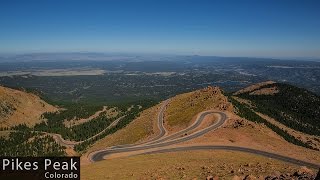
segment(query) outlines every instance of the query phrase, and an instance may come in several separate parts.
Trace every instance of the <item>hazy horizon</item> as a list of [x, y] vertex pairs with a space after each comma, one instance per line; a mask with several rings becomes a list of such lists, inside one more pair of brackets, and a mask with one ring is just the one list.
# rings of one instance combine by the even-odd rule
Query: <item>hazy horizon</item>
[[83, 51], [88, 52], [114, 52], [195, 55], [201, 55], [237, 57], [303, 58], [320, 58], [320, 24], [318, 18], [320, 14], [319, 10], [320, 5], [319, 1], [230, 1], [226, 2], [220, 1], [179, 1], [108, 1], [35, 1], [26, 2], [20, 1], [2, 1], [0, 8], [0, 54], [12, 53], [75, 52]]
[[[320, 57], [292, 57], [286, 56], [282, 57], [262, 56], [238, 56], [240, 55], [228, 56], [223, 55], [207, 54], [203, 55], [199, 54], [178, 54], [170, 53], [172, 54], [166, 53], [153, 53], [149, 52], [145, 53], [141, 52], [99, 52], [79, 51], [80, 52], [72, 51], [62, 51], [60, 52], [30, 52], [8, 53], [0, 53], [0, 61], [1, 63], [1, 58], [5, 58], [5, 60], [10, 60], [10, 58], [29, 56], [28, 58], [32, 57], [33, 55], [36, 59], [37, 58], [37, 56], [46, 56], [47, 59], [50, 56], [54, 57], [58, 55], [60, 56], [58, 59], [64, 56], [67, 57], [71, 55], [77, 55], [82, 58], [78, 60], [86, 60], [86, 55], [97, 55], [102, 56], [100, 60], [103, 60], [103, 57], [135, 57], [133, 56], [140, 57], [175, 57], [192, 56], [207, 57], [230, 58], [244, 58], [263, 59], [286, 60], [292, 60], [315, 61], [320, 61]], [[87, 61], [88, 60], [93, 60], [88, 57]], [[77, 60], [75, 59], [69, 59], [72, 60]], [[36, 60], [42, 61], [38, 59], [37, 59]], [[80, 56], [83, 55], [83, 57]]]

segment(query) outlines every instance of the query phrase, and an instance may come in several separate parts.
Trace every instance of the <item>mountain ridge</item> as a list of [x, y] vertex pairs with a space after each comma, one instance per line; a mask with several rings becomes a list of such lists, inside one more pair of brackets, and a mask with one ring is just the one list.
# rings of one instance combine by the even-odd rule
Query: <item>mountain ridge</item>
[[32, 93], [25, 92], [5, 87], [0, 86], [0, 127], [5, 128], [5, 127], [9, 128], [20, 124], [24, 124], [30, 127], [45, 120], [42, 118], [42, 114], [46, 112], [54, 112], [58, 110], [58, 108], [47, 103], [38, 96]]

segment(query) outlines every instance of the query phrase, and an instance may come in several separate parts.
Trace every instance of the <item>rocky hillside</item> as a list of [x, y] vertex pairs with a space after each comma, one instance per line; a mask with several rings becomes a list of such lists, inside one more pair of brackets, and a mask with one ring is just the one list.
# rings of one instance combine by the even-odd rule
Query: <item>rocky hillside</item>
[[42, 100], [37, 96], [31, 93], [28, 93], [8, 88], [0, 86], [0, 127], [10, 127], [15, 126], [21, 124], [25, 124], [30, 127], [42, 121], [41, 116], [44, 112], [53, 112], [57, 110], [57, 108], [49, 104]]

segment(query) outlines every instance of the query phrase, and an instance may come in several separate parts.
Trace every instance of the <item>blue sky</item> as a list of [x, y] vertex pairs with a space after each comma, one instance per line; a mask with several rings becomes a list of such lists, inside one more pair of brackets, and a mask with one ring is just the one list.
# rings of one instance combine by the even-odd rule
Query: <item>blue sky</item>
[[60, 0], [30, 0], [26, 1], [0, 0], [0, 53], [52, 52], [84, 51], [97, 52], [120, 52], [180, 54], [189, 54], [231, 56], [282, 57], [320, 57], [320, 1], [314, 0], [253, 0], [249, 1], [213, 0], [209, 1], [201, 0], [150, 0], [146, 1], [132, 0], [97, 1], [93, 0], [84, 1]]

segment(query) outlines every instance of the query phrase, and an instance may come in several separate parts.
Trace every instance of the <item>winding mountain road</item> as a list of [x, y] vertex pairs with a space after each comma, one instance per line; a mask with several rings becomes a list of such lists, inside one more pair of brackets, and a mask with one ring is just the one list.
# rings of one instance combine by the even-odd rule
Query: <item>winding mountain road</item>
[[[194, 123], [190, 126], [178, 132], [171, 135], [167, 135], [167, 131], [164, 126], [164, 112], [167, 105], [169, 101], [167, 99], [163, 104], [158, 115], [158, 126], [160, 133], [153, 139], [143, 143], [115, 146], [105, 149], [97, 151], [92, 152], [87, 156], [91, 162], [95, 162], [99, 161], [104, 160], [106, 156], [109, 156], [113, 154], [126, 153], [134, 152], [134, 155], [143, 154], [163, 153], [168, 152], [182, 151], [201, 150], [223, 150], [243, 152], [259, 155], [279, 160], [301, 166], [307, 166], [313, 168], [320, 168], [319, 164], [312, 163], [296, 159], [265, 151], [242, 147], [232, 146], [204, 145], [185, 145], [177, 147], [173, 146], [193, 139], [203, 135], [209, 132], [217, 129], [221, 127], [227, 121], [228, 117], [224, 112], [212, 111], [205, 111], [200, 113]], [[197, 130], [205, 119], [205, 117], [210, 114], [214, 114], [219, 117], [217, 121], [207, 127]]]
[[157, 121], [157, 125], [159, 130], [159, 134], [155, 137], [152, 139], [145, 142], [138, 143], [132, 144], [119, 145], [110, 147], [111, 149], [120, 148], [136, 146], [143, 144], [145, 144], [153, 142], [158, 140], [165, 136], [167, 133], [167, 131], [164, 126], [164, 112], [169, 102], [169, 99], [163, 102], [158, 115]]

